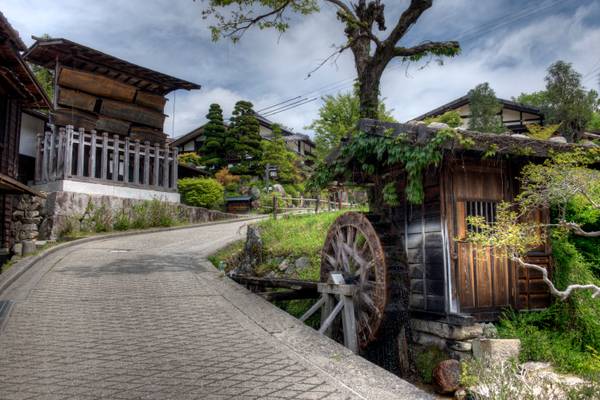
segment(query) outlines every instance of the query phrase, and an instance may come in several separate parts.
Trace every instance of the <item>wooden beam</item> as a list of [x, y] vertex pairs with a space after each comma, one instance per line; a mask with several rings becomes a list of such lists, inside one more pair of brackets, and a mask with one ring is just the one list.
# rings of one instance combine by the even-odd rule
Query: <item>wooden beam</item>
[[135, 96], [136, 88], [105, 76], [94, 73], [85, 72], [63, 67], [60, 73], [58, 84], [73, 89], [77, 89], [92, 94], [106, 98], [119, 100], [123, 101], [132, 102]]
[[148, 126], [158, 129], [162, 129], [163, 128], [165, 116], [161, 113], [138, 105], [111, 100], [103, 100], [100, 109], [100, 114], [107, 116]]
[[68, 89], [67, 88], [57, 87], [58, 99], [58, 104], [63, 106], [74, 107], [74, 108], [90, 112], [93, 112], [95, 107], [97, 98], [93, 96], [80, 91]]
[[100, 131], [106, 131], [111, 133], [115, 133], [123, 135], [129, 134], [130, 122], [124, 121], [117, 119], [104, 116], [100, 116], [96, 123], [96, 129]]
[[250, 285], [267, 288], [267, 287], [274, 288], [285, 288], [298, 290], [303, 289], [317, 291], [318, 283], [320, 282], [279, 278], [264, 278], [242, 275], [232, 275], [231, 278], [235, 281], [241, 284]]
[[164, 111], [164, 107], [167, 99], [163, 96], [150, 93], [142, 91], [138, 91], [136, 95], [135, 102], [137, 104], [153, 109], [162, 113]]

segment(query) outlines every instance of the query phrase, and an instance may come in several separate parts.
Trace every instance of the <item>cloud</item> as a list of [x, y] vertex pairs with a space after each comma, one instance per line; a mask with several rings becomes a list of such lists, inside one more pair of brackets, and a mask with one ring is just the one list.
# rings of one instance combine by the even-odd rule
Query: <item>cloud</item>
[[[226, 118], [237, 99], [249, 99], [259, 109], [301, 95], [311, 98], [350, 90], [355, 73], [352, 55], [346, 51], [334, 64], [328, 63], [306, 80], [307, 74], [333, 51], [332, 45], [344, 42], [343, 27], [335, 16], [335, 9], [325, 4], [320, 14], [292, 17], [290, 30], [283, 35], [267, 30], [251, 30], [235, 45], [225, 40], [212, 43], [208, 23], [200, 15], [205, 2], [161, 0], [109, 0], [98, 2], [59, 0], [52, 2], [41, 0], [2, 0], [2, 11], [29, 44], [29, 35], [47, 33], [56, 37], [65, 37], [135, 63], [200, 84], [203, 89], [191, 92], [179, 91], [176, 95], [175, 136], [184, 134], [203, 122], [210, 103], [218, 102], [224, 106]], [[461, 37], [464, 53], [440, 66], [433, 63], [420, 71], [421, 64], [407, 65], [394, 61], [387, 69], [382, 82], [382, 95], [398, 120], [407, 120], [464, 94], [478, 83], [488, 81], [501, 97], [517, 96], [520, 92], [543, 89], [545, 69], [558, 58], [568, 60], [584, 75], [600, 62], [600, 3], [592, 0], [569, 2], [546, 0], [535, 4], [516, 0], [454, 0], [436, 2], [411, 29], [402, 43], [410, 46], [425, 40], [448, 40]], [[300, 132], [318, 115], [319, 100], [300, 107], [269, 117]], [[388, 30], [408, 4], [408, 0], [386, 2]], [[171, 134], [173, 117], [167, 119], [165, 130]], [[593, 86], [596, 82], [592, 73], [585, 83]], [[167, 106], [167, 114], [172, 114], [172, 99]]]

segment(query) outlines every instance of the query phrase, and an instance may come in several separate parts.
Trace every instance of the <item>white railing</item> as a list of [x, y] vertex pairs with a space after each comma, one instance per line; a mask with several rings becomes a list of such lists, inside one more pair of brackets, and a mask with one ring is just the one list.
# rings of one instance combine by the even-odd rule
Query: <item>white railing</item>
[[71, 126], [67, 126], [53, 129], [37, 136], [35, 178], [36, 183], [44, 183], [65, 179], [74, 179], [107, 184], [137, 187], [148, 189], [168, 191], [177, 191], [177, 149], [156, 143], [132, 141], [128, 138], [123, 139], [118, 135], [109, 136], [106, 132], [99, 134], [93, 130], [86, 134], [83, 128], [76, 130]]

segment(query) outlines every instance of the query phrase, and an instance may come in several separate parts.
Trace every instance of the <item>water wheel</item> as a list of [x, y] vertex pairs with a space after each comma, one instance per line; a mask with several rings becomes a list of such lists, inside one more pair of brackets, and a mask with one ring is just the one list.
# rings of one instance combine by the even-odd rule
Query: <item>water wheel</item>
[[401, 307], [397, 304], [403, 300], [400, 294], [402, 284], [400, 274], [403, 265], [400, 261], [400, 241], [392, 234], [390, 224], [381, 221], [379, 216], [354, 212], [349, 212], [339, 216], [329, 229], [322, 252], [321, 265], [321, 281], [328, 281], [331, 271], [339, 271], [344, 275], [346, 282], [357, 285], [358, 291], [354, 298], [357, 335], [360, 348], [364, 350], [371, 343], [377, 340], [385, 326], [393, 324]]

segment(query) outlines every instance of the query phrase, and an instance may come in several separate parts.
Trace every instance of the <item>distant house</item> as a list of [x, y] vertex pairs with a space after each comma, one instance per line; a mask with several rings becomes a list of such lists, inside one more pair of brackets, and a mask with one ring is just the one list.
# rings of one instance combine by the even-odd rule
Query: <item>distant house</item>
[[[309, 166], [314, 164], [314, 158], [315, 144], [308, 135], [293, 132], [281, 126], [281, 132], [286, 143], [287, 148], [297, 154], [304, 163]], [[193, 130], [188, 133], [177, 138], [171, 142], [171, 146], [177, 147], [179, 153], [188, 152], [199, 152], [204, 140], [203, 131], [204, 133], [204, 125]], [[263, 139], [270, 140], [273, 136], [273, 126], [275, 123], [256, 113], [256, 117], [260, 125], [260, 134]]]
[[14, 202], [13, 195], [28, 194], [38, 195], [19, 180], [19, 170], [20, 166], [19, 147], [21, 139], [21, 131], [28, 123], [28, 113], [33, 113], [38, 109], [51, 109], [51, 103], [22, 57], [20, 52], [27, 49], [18, 34], [11, 26], [2, 13], [0, 13], [0, 260], [9, 255], [9, 250], [16, 240], [12, 231]]
[[[526, 124], [543, 124], [544, 118], [542, 112], [538, 109], [512, 101], [498, 98], [502, 106], [502, 110], [499, 114], [502, 119], [502, 123], [509, 129], [515, 133], [527, 132]], [[462, 119], [462, 128], [468, 128], [469, 120], [471, 116], [469, 103], [470, 99], [468, 94], [428, 112], [413, 119], [418, 121], [441, 115], [448, 111], [457, 111], [460, 115]]]

